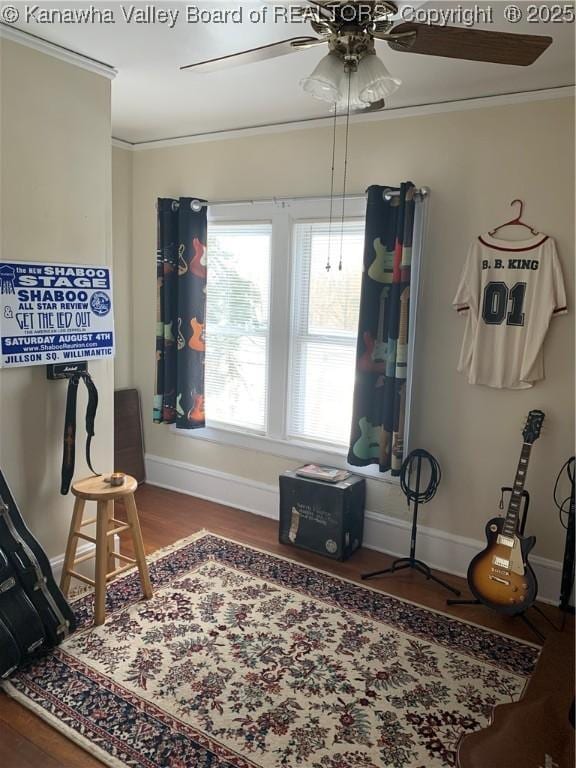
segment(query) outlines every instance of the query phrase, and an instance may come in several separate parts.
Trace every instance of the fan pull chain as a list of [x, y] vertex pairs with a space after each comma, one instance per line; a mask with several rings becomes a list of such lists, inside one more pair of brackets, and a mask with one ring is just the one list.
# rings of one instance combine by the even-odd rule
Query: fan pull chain
[[342, 263], [343, 243], [344, 227], [347, 179], [348, 145], [349, 129], [350, 107], [351, 77], [351, 71], [349, 68], [348, 75], [347, 104], [345, 138], [344, 164], [343, 179], [342, 210], [341, 218], [340, 237], [339, 271], [342, 271]]
[[329, 272], [331, 268], [330, 258], [332, 230], [333, 212], [333, 199], [334, 185], [335, 163], [336, 135], [337, 119], [337, 102], [334, 102], [333, 136], [332, 147], [331, 179], [330, 196], [330, 209], [329, 216], [328, 241], [326, 271]]

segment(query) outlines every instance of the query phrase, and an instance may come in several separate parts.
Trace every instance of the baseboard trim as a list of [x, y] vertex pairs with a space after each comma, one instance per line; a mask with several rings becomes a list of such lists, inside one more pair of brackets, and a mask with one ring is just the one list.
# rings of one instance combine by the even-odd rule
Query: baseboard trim
[[[278, 487], [208, 468], [147, 454], [145, 458], [147, 483], [235, 508], [272, 519], [278, 519], [279, 497]], [[456, 535], [442, 530], [420, 526], [418, 534], [418, 555], [435, 569], [465, 578], [468, 565], [473, 556], [485, 546], [484, 542]], [[411, 525], [408, 521], [366, 509], [365, 516], [364, 547], [394, 556], [403, 556], [408, 551]], [[541, 557], [535, 556], [530, 559], [539, 583], [539, 600], [546, 603], [558, 605], [562, 566], [560, 562]]]
[[[57, 584], [59, 584], [61, 579], [65, 555], [64, 552], [56, 557], [50, 559], [50, 564], [54, 578]], [[93, 552], [96, 546], [93, 543], [88, 542], [88, 543], [78, 546], [77, 551], [77, 558]], [[87, 561], [78, 565], [78, 570], [85, 575], [89, 575], [81, 568], [90, 564], [93, 561]]]
[[[60, 584], [65, 555], [64, 553], [50, 559], [50, 565], [56, 583]], [[90, 578], [94, 578], [94, 559], [90, 559], [80, 564], [77, 567], [78, 572]], [[90, 542], [77, 546], [76, 556], [79, 557], [93, 553], [95, 549], [95, 544]], [[120, 539], [118, 534], [114, 534], [114, 551], [120, 551]]]

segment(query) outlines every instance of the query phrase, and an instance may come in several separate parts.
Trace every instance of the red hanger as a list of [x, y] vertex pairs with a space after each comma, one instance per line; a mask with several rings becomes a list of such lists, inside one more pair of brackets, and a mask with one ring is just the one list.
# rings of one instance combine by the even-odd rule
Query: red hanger
[[522, 221], [522, 216], [524, 207], [524, 203], [521, 199], [516, 199], [511, 202], [510, 206], [514, 206], [516, 204], [520, 204], [520, 209], [519, 213], [517, 217], [503, 224], [498, 226], [493, 230], [489, 232], [490, 236], [494, 236], [494, 234], [503, 228], [512, 225], [521, 226], [527, 228], [535, 236], [540, 233], [528, 224]]

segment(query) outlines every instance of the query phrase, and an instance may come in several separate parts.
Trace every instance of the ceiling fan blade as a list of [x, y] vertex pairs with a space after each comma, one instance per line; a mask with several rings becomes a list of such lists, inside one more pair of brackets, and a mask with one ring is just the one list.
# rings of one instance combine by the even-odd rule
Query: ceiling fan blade
[[387, 41], [390, 47], [396, 51], [483, 62], [522, 66], [530, 66], [552, 43], [552, 37], [479, 30], [460, 27], [439, 26], [407, 22], [394, 27], [389, 34], [393, 36], [397, 34], [414, 33], [403, 39], [388, 39], [386, 34], [374, 36]]
[[204, 73], [208, 73], [230, 67], [243, 65], [261, 61], [284, 55], [302, 49], [325, 43], [328, 40], [311, 37], [296, 37], [236, 53], [179, 67], [183, 70], [192, 70]]

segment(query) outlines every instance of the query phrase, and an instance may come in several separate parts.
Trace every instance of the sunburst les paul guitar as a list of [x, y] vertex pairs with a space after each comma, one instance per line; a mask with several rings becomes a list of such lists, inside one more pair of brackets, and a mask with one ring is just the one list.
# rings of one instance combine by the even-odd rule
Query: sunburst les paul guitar
[[529, 414], [522, 434], [524, 439], [512, 492], [506, 516], [494, 518], [488, 522], [486, 529], [487, 547], [473, 559], [469, 567], [467, 577], [471, 591], [479, 601], [501, 613], [508, 615], [515, 615], [523, 612], [535, 602], [537, 592], [537, 584], [535, 575], [528, 561], [528, 556], [535, 543], [535, 537], [523, 537], [518, 534], [520, 509], [532, 444], [538, 439], [545, 414], [539, 410], [532, 410]]

